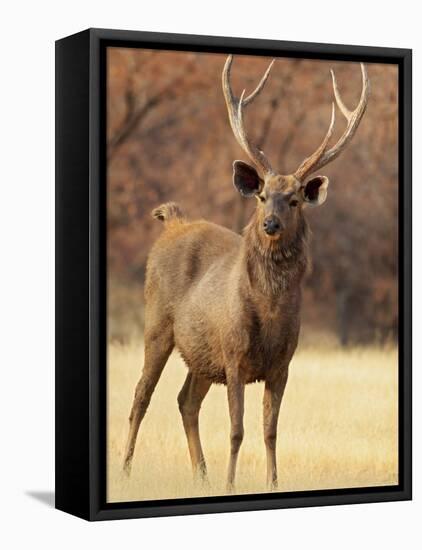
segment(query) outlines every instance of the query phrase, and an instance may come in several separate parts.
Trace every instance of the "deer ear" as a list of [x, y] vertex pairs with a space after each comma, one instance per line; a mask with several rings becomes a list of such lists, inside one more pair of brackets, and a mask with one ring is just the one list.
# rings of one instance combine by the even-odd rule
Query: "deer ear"
[[247, 197], [251, 197], [259, 193], [263, 186], [264, 182], [259, 176], [255, 168], [240, 160], [236, 160], [233, 164], [233, 181], [234, 185], [241, 195]]
[[327, 177], [323, 176], [318, 176], [311, 179], [304, 184], [301, 188], [302, 193], [305, 204], [309, 204], [311, 206], [317, 206], [323, 204], [326, 200], [329, 181]]

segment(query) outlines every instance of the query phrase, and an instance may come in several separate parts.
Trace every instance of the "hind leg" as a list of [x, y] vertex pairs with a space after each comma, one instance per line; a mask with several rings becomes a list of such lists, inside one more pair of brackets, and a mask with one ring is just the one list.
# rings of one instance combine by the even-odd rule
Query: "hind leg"
[[143, 372], [139, 381], [136, 387], [135, 394], [131, 411], [129, 418], [129, 434], [126, 447], [123, 469], [126, 473], [130, 474], [132, 460], [134, 452], [139, 427], [148, 407], [153, 392], [169, 356], [174, 346], [173, 334], [171, 326], [161, 327], [145, 333], [145, 356]]
[[199, 433], [199, 413], [202, 402], [209, 390], [211, 382], [199, 376], [189, 373], [181, 390], [178, 396], [179, 409], [181, 413], [188, 444], [194, 475], [199, 475], [201, 479], [206, 480], [207, 476], [206, 465], [201, 445]]

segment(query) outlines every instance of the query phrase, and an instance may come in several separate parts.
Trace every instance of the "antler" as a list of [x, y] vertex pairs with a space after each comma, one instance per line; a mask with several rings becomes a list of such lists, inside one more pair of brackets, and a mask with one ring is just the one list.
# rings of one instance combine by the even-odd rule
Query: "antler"
[[245, 91], [244, 89], [239, 99], [234, 96], [230, 84], [230, 75], [233, 56], [231, 55], [227, 58], [222, 75], [222, 84], [230, 122], [235, 137], [239, 144], [264, 177], [265, 175], [274, 173], [270, 164], [264, 153], [251, 143], [246, 134], [243, 119], [243, 109], [255, 99], [262, 90], [268, 78], [270, 71], [275, 60], [272, 61], [255, 90], [245, 98]]
[[343, 102], [339, 92], [334, 72], [331, 70], [332, 81], [334, 94], [337, 105], [347, 121], [347, 125], [345, 131], [335, 145], [327, 151], [326, 150], [329, 140], [333, 132], [335, 120], [335, 111], [334, 102], [332, 105], [332, 112], [330, 125], [327, 133], [321, 144], [313, 154], [304, 160], [294, 174], [294, 175], [300, 182], [307, 176], [323, 167], [338, 157], [353, 137], [358, 127], [366, 109], [369, 95], [369, 82], [365, 66], [361, 62], [362, 82], [362, 90], [360, 100], [358, 105], [354, 111], [349, 111]]

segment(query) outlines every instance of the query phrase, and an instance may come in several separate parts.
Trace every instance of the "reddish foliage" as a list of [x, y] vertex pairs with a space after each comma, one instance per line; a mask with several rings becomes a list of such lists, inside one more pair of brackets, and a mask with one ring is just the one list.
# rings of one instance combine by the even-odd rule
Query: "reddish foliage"
[[[127, 304], [113, 303], [115, 294], [111, 293], [110, 313], [134, 309], [131, 288], [136, 287], [136, 308], [141, 308], [139, 288], [143, 281], [146, 256], [161, 226], [151, 218], [150, 211], [164, 201], [177, 201], [191, 218], [203, 217], [239, 231], [246, 223], [256, 201], [239, 198], [231, 183], [232, 161], [244, 157], [230, 130], [221, 87], [221, 73], [226, 55], [152, 51], [132, 49], [110, 49], [109, 53], [108, 110], [108, 251], [110, 288], [125, 286]], [[371, 64], [367, 67], [372, 88], [367, 111], [354, 139], [342, 156], [322, 171], [330, 178], [329, 196], [323, 207], [308, 211], [314, 237], [312, 244], [313, 269], [306, 282], [303, 312], [304, 323], [317, 329], [336, 331], [342, 343], [384, 340], [397, 335], [398, 178], [397, 153], [398, 114], [397, 107], [397, 70], [395, 66]], [[355, 63], [335, 63], [279, 58], [276, 63], [265, 89], [247, 113], [247, 127], [280, 173], [291, 173], [319, 144], [328, 127], [332, 97], [329, 68], [334, 67], [344, 101], [352, 108], [357, 104], [361, 87], [359, 66]], [[245, 88], [250, 91], [259, 80], [269, 61], [265, 58], [236, 56], [233, 70], [233, 87], [239, 93]], [[333, 141], [345, 127], [339, 112]]]

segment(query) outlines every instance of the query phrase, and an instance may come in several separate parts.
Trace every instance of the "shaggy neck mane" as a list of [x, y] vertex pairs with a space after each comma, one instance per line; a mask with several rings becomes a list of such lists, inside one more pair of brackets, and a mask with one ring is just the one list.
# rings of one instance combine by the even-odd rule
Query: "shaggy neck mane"
[[250, 222], [244, 230], [243, 251], [243, 259], [246, 263], [246, 268], [251, 286], [267, 295], [277, 295], [288, 290], [293, 286], [299, 285], [306, 270], [308, 261], [308, 250], [309, 229], [305, 218], [301, 215], [296, 232], [292, 235], [285, 234], [276, 240], [272, 240], [263, 235], [258, 225], [259, 224], [255, 213]]

